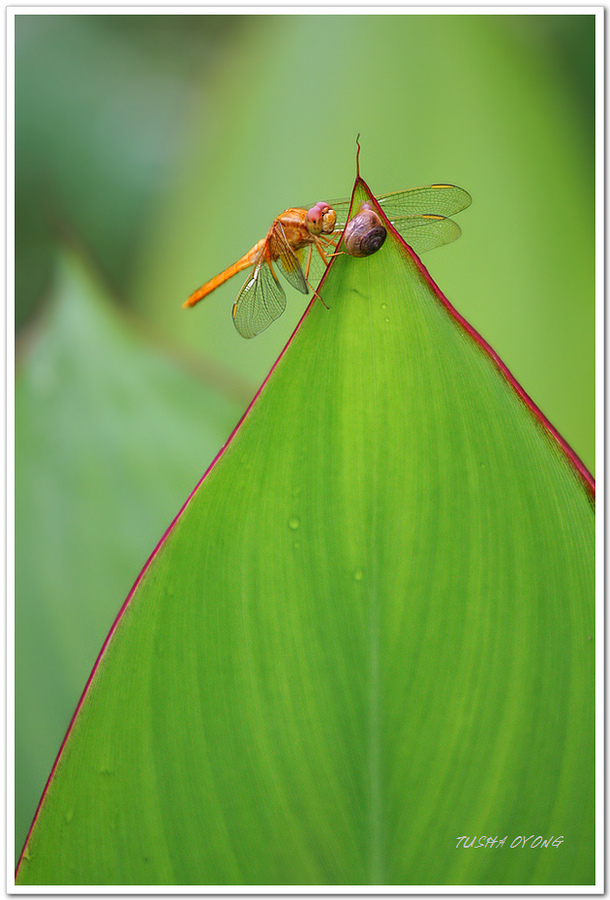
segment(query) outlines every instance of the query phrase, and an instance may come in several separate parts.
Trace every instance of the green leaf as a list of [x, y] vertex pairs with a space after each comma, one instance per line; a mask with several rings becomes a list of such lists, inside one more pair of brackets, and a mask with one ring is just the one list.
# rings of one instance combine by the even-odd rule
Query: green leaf
[[48, 774], [85, 682], [120, 605], [151, 550], [175, 515], [177, 498], [186, 496], [237, 420], [242, 405], [201, 380], [200, 371], [188, 371], [117, 312], [92, 269], [73, 253], [65, 253], [46, 312], [20, 354], [16, 383], [16, 852], [20, 852]]
[[[370, 258], [335, 257], [321, 289], [326, 306], [315, 300], [233, 437], [203, 479], [135, 585], [104, 647], [52, 776], [18, 871], [18, 884], [589, 884], [594, 881], [593, 514], [591, 481], [479, 338], [459, 320], [412, 252], [391, 231], [382, 249]], [[461, 835], [508, 837], [494, 850], [455, 849]], [[510, 848], [519, 835], [561, 839], [558, 846]], [[366, 184], [357, 182], [356, 199], [367, 196]]]

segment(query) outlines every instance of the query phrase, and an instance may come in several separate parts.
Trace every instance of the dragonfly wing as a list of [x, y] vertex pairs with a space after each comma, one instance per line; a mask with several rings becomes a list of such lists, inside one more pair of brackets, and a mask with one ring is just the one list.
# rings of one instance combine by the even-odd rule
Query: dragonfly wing
[[419, 254], [454, 241], [461, 236], [461, 228], [451, 219], [440, 216], [416, 216], [397, 219], [393, 222], [395, 228], [413, 250]]
[[233, 319], [235, 327], [243, 338], [253, 338], [264, 330], [283, 313], [286, 307], [286, 296], [274, 273], [267, 262], [261, 262], [255, 268], [253, 272], [241, 289], [235, 301], [233, 308]]
[[375, 198], [390, 221], [394, 224], [394, 219], [410, 216], [427, 215], [438, 215], [446, 218], [456, 214], [469, 206], [472, 201], [467, 191], [453, 185], [438, 184], [380, 195]]
[[[388, 219], [405, 240], [419, 254], [456, 240], [461, 234], [461, 228], [449, 218], [471, 205], [472, 200], [468, 192], [457, 186], [445, 184], [436, 184], [380, 195], [375, 197]], [[342, 199], [328, 203], [338, 214], [334, 233], [338, 238], [345, 226], [350, 206], [350, 199]]]
[[282, 225], [278, 222], [274, 230], [271, 240], [274, 253], [278, 267], [289, 283], [296, 289], [304, 294], [308, 294], [308, 288], [306, 280], [301, 267], [300, 258], [291, 246], [286, 236]]
[[[453, 185], [438, 184], [393, 192], [376, 196], [377, 200], [388, 218], [394, 225], [394, 219], [408, 216], [429, 215], [438, 215], [446, 218], [456, 214], [471, 205], [472, 199], [468, 192], [461, 188]], [[350, 199], [344, 199], [328, 202], [337, 214], [336, 231], [344, 228], [346, 223], [350, 205]]]

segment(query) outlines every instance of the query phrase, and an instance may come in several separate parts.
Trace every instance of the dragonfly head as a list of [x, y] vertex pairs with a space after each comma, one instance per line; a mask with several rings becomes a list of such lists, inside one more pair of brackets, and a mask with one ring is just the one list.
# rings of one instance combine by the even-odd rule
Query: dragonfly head
[[315, 206], [307, 210], [306, 221], [309, 232], [316, 235], [321, 233], [328, 234], [333, 232], [337, 218], [335, 210], [327, 203], [323, 201], [318, 201]]

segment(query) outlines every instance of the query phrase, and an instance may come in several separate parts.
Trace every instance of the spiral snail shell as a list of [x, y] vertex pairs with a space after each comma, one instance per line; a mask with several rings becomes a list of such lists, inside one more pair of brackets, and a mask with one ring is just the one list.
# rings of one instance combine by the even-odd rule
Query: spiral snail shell
[[347, 224], [344, 231], [344, 242], [347, 252], [351, 255], [357, 257], [365, 257], [378, 251], [384, 243], [387, 234], [386, 230], [377, 214], [368, 203], [364, 203], [358, 213]]

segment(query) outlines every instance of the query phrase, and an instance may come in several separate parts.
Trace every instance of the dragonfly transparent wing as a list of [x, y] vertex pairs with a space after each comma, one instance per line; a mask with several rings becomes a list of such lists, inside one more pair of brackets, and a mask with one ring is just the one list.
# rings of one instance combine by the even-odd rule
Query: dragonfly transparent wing
[[286, 307], [286, 296], [276, 276], [267, 262], [262, 261], [258, 263], [238, 294], [233, 307], [233, 319], [235, 327], [241, 336], [245, 338], [253, 338], [264, 330], [283, 313]]
[[[461, 229], [449, 217], [458, 213], [470, 205], [471, 197], [465, 190], [453, 185], [438, 184], [380, 195], [375, 198], [392, 224], [418, 254], [454, 241], [461, 235]], [[337, 230], [344, 227], [349, 209], [349, 200], [330, 202], [337, 213]]]
[[[472, 199], [466, 190], [453, 185], [439, 184], [393, 192], [376, 196], [377, 201], [390, 221], [394, 224], [394, 220], [401, 218], [428, 215], [436, 215], [446, 218], [454, 215], [465, 209], [471, 204]], [[337, 214], [337, 221], [336, 228], [341, 229], [345, 226], [350, 203], [349, 199], [330, 201], [330, 204]]]
[[438, 184], [430, 186], [395, 192], [377, 196], [376, 199], [390, 220], [419, 215], [438, 215], [446, 218], [454, 215], [471, 205], [471, 196], [464, 189], [451, 185]]
[[393, 222], [395, 228], [413, 250], [419, 254], [452, 242], [461, 236], [461, 229], [452, 219], [435, 216], [421, 216], [408, 218], [398, 219]]
[[416, 252], [421, 253], [454, 241], [461, 235], [461, 228], [448, 217], [456, 214], [469, 206], [472, 198], [464, 189], [451, 185], [432, 185], [427, 187], [382, 195], [376, 198], [388, 218], [399, 233]]
[[290, 284], [299, 291], [304, 294], [308, 294], [308, 288], [306, 280], [302, 270], [299, 256], [294, 252], [287, 239], [282, 225], [278, 222], [270, 239], [270, 245], [273, 252], [273, 256], [277, 256], [276, 261], [279, 269]]

